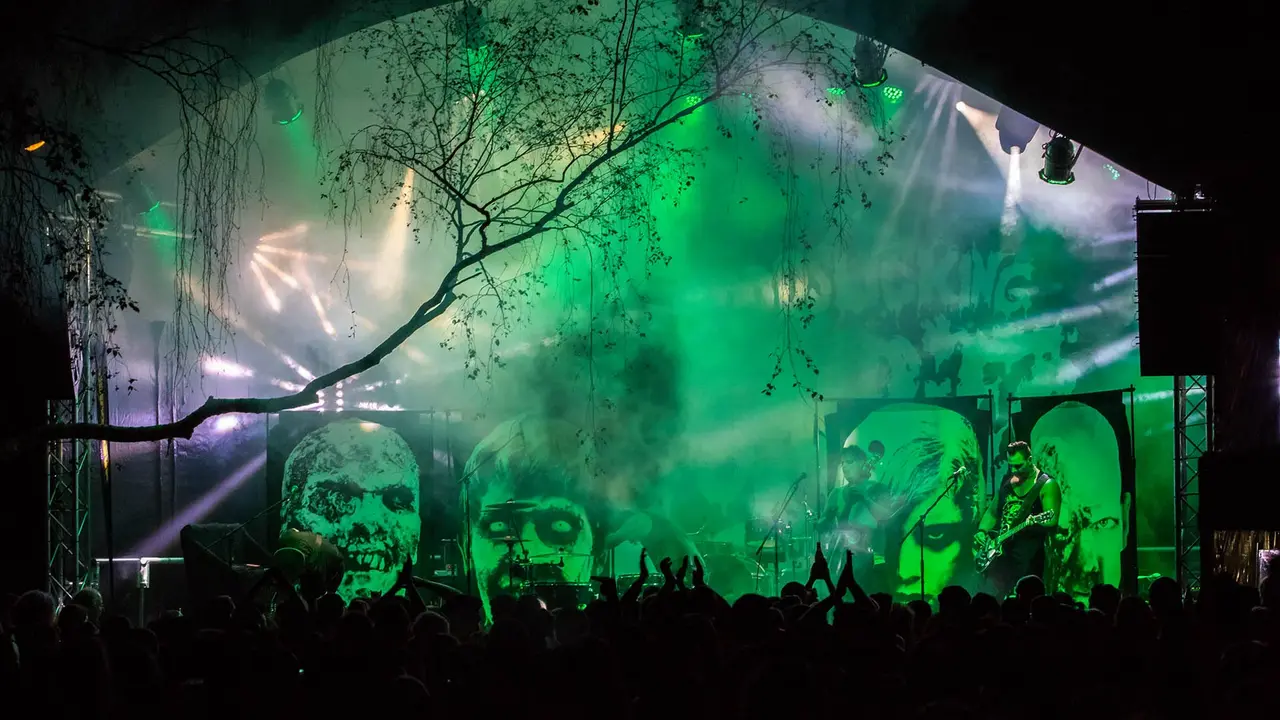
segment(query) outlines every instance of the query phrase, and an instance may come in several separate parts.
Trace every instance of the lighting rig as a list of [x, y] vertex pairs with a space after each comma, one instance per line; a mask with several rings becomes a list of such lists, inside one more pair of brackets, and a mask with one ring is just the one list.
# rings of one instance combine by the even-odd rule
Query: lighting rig
[[267, 83], [264, 92], [264, 102], [271, 115], [272, 120], [279, 125], [286, 126], [291, 124], [300, 118], [303, 112], [303, 107], [292, 88], [282, 80], [274, 78]]
[[469, 0], [464, 0], [454, 16], [454, 30], [463, 40], [466, 49], [472, 52], [479, 52], [488, 46], [489, 40], [485, 20], [482, 14], [482, 10]]
[[686, 40], [695, 40], [703, 35], [705, 31], [703, 20], [705, 5], [703, 0], [676, 0], [677, 9], [680, 20], [677, 32]]
[[1075, 145], [1066, 136], [1053, 132], [1049, 141], [1043, 147], [1044, 168], [1039, 172], [1040, 179], [1047, 183], [1057, 185], [1068, 185], [1075, 181], [1073, 169], [1083, 149], [1083, 145]]
[[859, 35], [854, 46], [854, 82], [857, 86], [865, 88], [874, 88], [882, 85], [889, 79], [884, 65], [890, 50], [888, 45], [868, 36]]
[[1004, 105], [999, 112], [995, 124], [1002, 150], [1008, 154], [1012, 154], [1014, 148], [1018, 149], [1020, 153], [1024, 153], [1030, 144], [1039, 128], [1039, 123]]

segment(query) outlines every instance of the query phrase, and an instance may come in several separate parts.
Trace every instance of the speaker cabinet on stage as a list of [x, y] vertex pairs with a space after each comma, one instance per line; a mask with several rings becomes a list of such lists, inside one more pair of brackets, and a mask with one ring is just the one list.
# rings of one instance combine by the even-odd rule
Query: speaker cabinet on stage
[[1260, 450], [1241, 452], [1215, 452], [1206, 454], [1199, 460], [1199, 516], [1202, 530], [1245, 530], [1268, 531], [1280, 530], [1280, 484], [1277, 477], [1280, 473], [1280, 448], [1273, 447]]
[[1137, 216], [1137, 253], [1138, 323], [1141, 374], [1145, 376], [1205, 375], [1218, 373], [1228, 297], [1228, 244], [1221, 216], [1210, 210], [1183, 210], [1143, 211], [1140, 206]]
[[1280, 484], [1276, 481], [1280, 470], [1280, 448], [1271, 448], [1241, 452], [1215, 452], [1204, 455], [1199, 462], [1199, 497], [1198, 517], [1202, 575], [1226, 573], [1238, 581], [1252, 584], [1257, 581], [1259, 551], [1267, 547], [1244, 547], [1280, 530], [1280, 514], [1275, 511], [1280, 505]]

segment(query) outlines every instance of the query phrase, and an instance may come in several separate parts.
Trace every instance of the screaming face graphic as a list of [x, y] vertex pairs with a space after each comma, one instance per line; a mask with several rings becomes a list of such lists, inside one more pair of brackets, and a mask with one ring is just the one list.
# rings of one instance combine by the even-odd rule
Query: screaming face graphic
[[309, 433], [296, 446], [284, 464], [284, 527], [312, 531], [330, 540], [346, 556], [346, 571], [338, 593], [346, 600], [384, 592], [394, 584], [397, 573], [407, 558], [416, 558], [421, 526], [419, 511], [419, 469], [411, 449], [398, 432], [377, 424], [353, 419], [335, 422]]
[[[923, 589], [926, 599], [935, 599], [945, 586], [966, 582], [975, 492], [982, 483], [979, 440], [971, 423], [956, 411], [916, 403], [893, 403], [869, 414], [846, 440], [846, 444], [862, 442], [871, 447], [874, 438], [883, 449], [883, 459], [877, 464], [873, 483], [882, 491], [876, 506], [879, 515], [878, 532], [889, 571], [887, 579], [896, 598], [905, 600], [919, 597], [922, 589], [921, 562], [925, 565]], [[955, 469], [963, 467], [974, 470], [946, 493]], [[923, 536], [916, 526], [923, 516]], [[884, 509], [893, 514], [884, 519]]]
[[535, 583], [587, 583], [593, 572], [595, 545], [600, 537], [583, 502], [583, 491], [579, 476], [582, 450], [572, 427], [539, 418], [523, 417], [501, 424], [477, 445], [466, 467], [466, 475], [473, 478], [471, 501], [471, 553], [477, 585], [487, 613], [492, 596], [517, 593]]

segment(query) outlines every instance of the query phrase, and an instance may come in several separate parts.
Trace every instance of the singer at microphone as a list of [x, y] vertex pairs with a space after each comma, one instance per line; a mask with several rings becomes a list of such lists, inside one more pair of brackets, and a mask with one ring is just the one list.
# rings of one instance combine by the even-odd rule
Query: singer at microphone
[[879, 511], [888, 489], [884, 484], [871, 482], [875, 464], [867, 451], [857, 445], [848, 445], [841, 450], [841, 478], [844, 482], [831, 490], [824, 507], [822, 516], [817, 523], [818, 536], [827, 557], [840, 557], [844, 549], [853, 550], [856, 576], [869, 579], [878, 555], [880, 515], [893, 515]]

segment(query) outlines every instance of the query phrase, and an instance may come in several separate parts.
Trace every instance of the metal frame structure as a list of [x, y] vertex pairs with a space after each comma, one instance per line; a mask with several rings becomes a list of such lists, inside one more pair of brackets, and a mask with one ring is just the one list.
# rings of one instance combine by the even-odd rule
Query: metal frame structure
[[[88, 440], [57, 439], [49, 442], [47, 449], [46, 522], [46, 588], [59, 603], [65, 602], [81, 589], [92, 584], [96, 576], [96, 564], [92, 554], [90, 524], [92, 485], [96, 467], [101, 467], [102, 443]], [[85, 265], [66, 288], [70, 309], [67, 320], [71, 351], [67, 366], [72, 375], [72, 398], [48, 401], [47, 420], [50, 424], [92, 423], [104, 416], [102, 370], [105, 366], [99, 334], [101, 314], [90, 300], [93, 289], [93, 234], [89, 229], [72, 230], [82, 234], [87, 249]]]
[[[47, 458], [47, 590], [62, 602], [68, 599], [92, 580], [95, 563], [91, 554], [89, 524], [96, 443], [87, 440], [59, 439], [49, 442]], [[71, 399], [57, 400], [48, 402], [48, 423], [53, 424], [94, 422], [96, 414], [94, 410], [93, 355], [90, 351], [87, 338], [80, 338], [73, 329], [71, 337], [78, 342], [72, 347], [76, 357], [72, 363], [74, 395]]]
[[1177, 581], [1184, 592], [1197, 591], [1200, 585], [1201, 568], [1200, 555], [1199, 495], [1200, 458], [1214, 449], [1214, 381], [1211, 375], [1174, 376], [1174, 380], [1175, 514], [1175, 548]]

